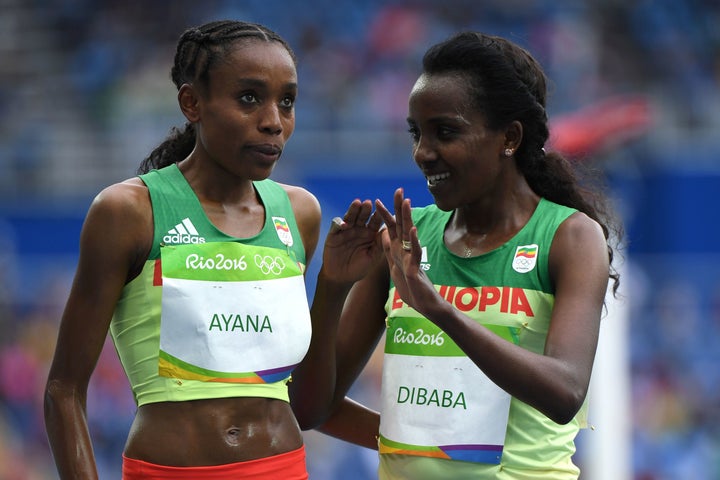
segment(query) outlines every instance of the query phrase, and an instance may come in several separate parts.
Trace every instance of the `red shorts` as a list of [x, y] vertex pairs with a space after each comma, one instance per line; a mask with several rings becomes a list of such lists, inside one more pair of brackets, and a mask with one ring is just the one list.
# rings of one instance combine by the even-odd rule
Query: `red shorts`
[[296, 450], [269, 457], [247, 461], [215, 466], [180, 467], [158, 465], [139, 460], [128, 458], [123, 455], [122, 474], [122, 480], [218, 480], [240, 479], [245, 480], [305, 480], [309, 478], [306, 465], [305, 447], [303, 446]]

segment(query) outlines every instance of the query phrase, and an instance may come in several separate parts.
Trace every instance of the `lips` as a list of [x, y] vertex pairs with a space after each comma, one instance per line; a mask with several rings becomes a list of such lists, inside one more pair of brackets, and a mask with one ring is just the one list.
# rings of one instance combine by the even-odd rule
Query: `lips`
[[443, 173], [430, 175], [426, 175], [427, 183], [428, 187], [432, 187], [436, 186], [444, 181], [450, 177], [450, 173], [446, 172]]
[[278, 156], [282, 153], [282, 148], [276, 145], [270, 144], [263, 144], [261, 145], [252, 145], [248, 147], [251, 150], [264, 155], [273, 156]]

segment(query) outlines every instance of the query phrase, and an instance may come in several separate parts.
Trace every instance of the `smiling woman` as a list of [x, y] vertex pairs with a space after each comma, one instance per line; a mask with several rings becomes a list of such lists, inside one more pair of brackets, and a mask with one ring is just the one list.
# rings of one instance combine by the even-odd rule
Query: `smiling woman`
[[[425, 179], [435, 204], [413, 208], [401, 188], [394, 195], [394, 216], [378, 199], [376, 206], [388, 227], [381, 233], [386, 260], [353, 286], [341, 316], [337, 345], [338, 365], [332, 414], [322, 428], [326, 433], [379, 451], [379, 479], [434, 480], [440, 478], [571, 480], [580, 476], [572, 460], [575, 434], [585, 425], [587, 391], [595, 353], [603, 303], [609, 280], [619, 281], [612, 267], [613, 216], [606, 213], [604, 196], [579, 183], [571, 166], [560, 154], [543, 149], [548, 137], [545, 79], [542, 69], [527, 51], [505, 39], [476, 32], [462, 32], [426, 51], [422, 71], [409, 96], [408, 120], [414, 160]], [[372, 412], [344, 397], [383, 334], [385, 339], [380, 413]]]

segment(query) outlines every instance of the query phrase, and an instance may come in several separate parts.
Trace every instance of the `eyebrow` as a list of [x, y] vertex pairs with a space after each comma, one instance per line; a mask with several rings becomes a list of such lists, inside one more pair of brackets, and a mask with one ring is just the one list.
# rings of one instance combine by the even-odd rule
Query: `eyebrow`
[[[241, 78], [236, 81], [237, 85], [241, 87], [247, 87], [264, 88], [267, 86], [267, 82], [254, 78]], [[288, 90], [295, 90], [298, 88], [298, 84], [295, 82], [287, 82], [283, 87]]]
[[[428, 123], [441, 123], [450, 120], [456, 121], [464, 124], [469, 125], [470, 123], [465, 117], [460, 114], [455, 115], [445, 115], [432, 117], [427, 120]], [[411, 117], [407, 117], [406, 120], [408, 124], [416, 124], [417, 122], [413, 119]]]

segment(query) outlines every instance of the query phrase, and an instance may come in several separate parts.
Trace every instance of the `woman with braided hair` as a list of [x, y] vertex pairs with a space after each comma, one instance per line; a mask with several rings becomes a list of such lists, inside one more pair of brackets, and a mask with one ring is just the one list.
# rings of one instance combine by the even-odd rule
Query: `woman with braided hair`
[[[415, 209], [399, 188], [394, 194], [394, 215], [377, 200], [376, 204], [387, 226], [381, 235], [386, 258], [351, 289], [341, 317], [337, 343], [337, 378], [333, 412], [321, 428], [327, 434], [380, 451], [379, 475], [381, 479], [433, 480], [437, 479], [574, 480], [580, 473], [572, 460], [575, 436], [585, 423], [586, 397], [598, 339], [601, 315], [609, 280], [616, 290], [619, 280], [612, 266], [616, 227], [601, 191], [577, 177], [573, 166], [556, 152], [547, 151], [546, 75], [527, 51], [505, 39], [474, 32], [462, 32], [428, 49], [423, 60], [423, 70], [410, 93], [408, 118], [413, 157], [427, 183], [435, 204]], [[384, 332], [385, 336], [380, 413], [374, 412], [344, 397]]]
[[368, 258], [376, 257], [376, 234], [382, 222], [372, 211], [371, 201], [353, 201], [343, 219], [336, 219], [327, 239], [317, 289], [329, 295], [309, 311], [303, 277], [318, 242], [321, 214], [317, 199], [303, 188], [277, 183], [268, 179], [295, 127], [294, 105], [298, 88], [294, 53], [284, 40], [263, 25], [234, 21], [216, 21], [185, 31], [180, 37], [171, 74], [180, 108], [188, 123], [177, 130], [142, 162], [138, 176], [105, 188], [91, 203], [81, 235], [78, 267], [63, 316], [45, 393], [46, 430], [58, 470], [62, 479], [96, 479], [98, 475], [86, 419], [87, 386], [106, 337], [110, 333], [138, 406], [123, 454], [123, 479], [307, 479], [303, 441], [299, 424], [308, 425], [301, 412], [296, 418], [289, 402], [291, 396], [309, 396], [320, 368], [335, 351], [321, 347], [334, 343], [333, 330], [345, 289], [364, 274]]

